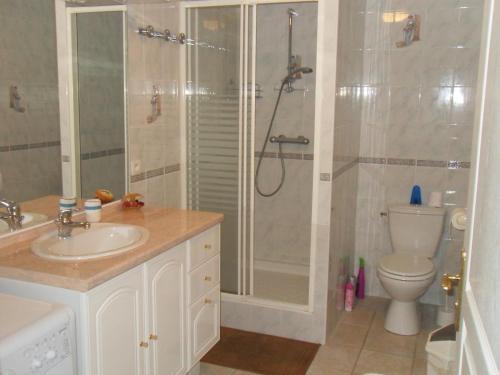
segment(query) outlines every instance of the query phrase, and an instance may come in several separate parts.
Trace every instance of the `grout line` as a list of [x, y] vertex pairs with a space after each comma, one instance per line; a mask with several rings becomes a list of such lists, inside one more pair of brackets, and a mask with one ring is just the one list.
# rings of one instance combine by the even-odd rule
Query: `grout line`
[[352, 370], [351, 373], [351, 375], [353, 375], [358, 363], [362, 352], [366, 344], [367, 339], [370, 332], [375, 319], [376, 311], [377, 310], [374, 310], [374, 314], [372, 315], [371, 319], [367, 332], [360, 349], [358, 353], [357, 357]]

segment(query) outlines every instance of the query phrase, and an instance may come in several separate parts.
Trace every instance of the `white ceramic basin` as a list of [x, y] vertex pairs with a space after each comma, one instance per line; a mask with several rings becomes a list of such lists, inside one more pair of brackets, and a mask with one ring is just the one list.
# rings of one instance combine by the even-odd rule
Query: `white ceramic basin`
[[50, 232], [40, 237], [32, 243], [32, 251], [39, 256], [47, 259], [63, 261], [78, 261], [94, 259], [115, 255], [129, 251], [142, 245], [149, 239], [149, 231], [143, 227], [132, 225], [109, 223], [92, 223], [90, 229], [77, 228], [73, 230], [71, 237], [64, 239], [59, 239], [57, 231]]
[[[42, 214], [31, 212], [22, 212], [23, 218], [22, 222], [23, 228], [25, 228], [46, 222], [49, 218], [47, 216]], [[0, 221], [0, 234], [7, 233], [9, 232], [9, 228], [6, 222], [2, 221]]]

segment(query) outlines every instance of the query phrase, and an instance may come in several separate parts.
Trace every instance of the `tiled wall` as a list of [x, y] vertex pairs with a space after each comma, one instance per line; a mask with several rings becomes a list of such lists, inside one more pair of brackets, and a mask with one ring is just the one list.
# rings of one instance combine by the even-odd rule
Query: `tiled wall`
[[[328, 289], [330, 316], [339, 316], [331, 313], [336, 311], [336, 289], [338, 285], [342, 284], [347, 272], [352, 272], [353, 267], [355, 243], [356, 206], [356, 197], [358, 186], [358, 160], [360, 141], [362, 94], [356, 78], [361, 73], [361, 66], [357, 64], [357, 69], [353, 68], [352, 64], [358, 50], [363, 47], [363, 37], [364, 23], [358, 16], [360, 10], [364, 8], [364, 2], [340, 1], [339, 36], [337, 62], [337, 84], [335, 108], [333, 163], [330, 232], [329, 278]], [[329, 324], [334, 325], [335, 321]]]
[[[150, 39], [139, 36], [136, 31], [139, 26], [151, 25], [160, 30], [169, 29], [174, 33], [180, 32], [178, 4], [128, 4], [128, 131], [130, 173], [131, 177], [130, 191], [138, 192], [144, 195], [147, 204], [172, 207], [177, 207], [181, 205], [180, 178], [180, 134], [178, 82], [179, 72], [179, 57], [186, 47], [156, 39]], [[153, 85], [158, 86], [161, 92], [162, 115], [153, 123], [147, 124], [147, 118], [151, 113], [151, 100], [153, 93]]]
[[[42, 196], [61, 193], [61, 172], [57, 62], [54, 5], [52, 0], [33, 1], [29, 0], [2, 0], [0, 4], [0, 22], [3, 30], [0, 39], [1, 52], [0, 80], [0, 172], [3, 177], [3, 186], [0, 190], [0, 196], [13, 200], [22, 201]], [[9, 108], [9, 89], [11, 85], [17, 86], [25, 112], [21, 113]]]
[[125, 152], [124, 74], [123, 31], [122, 12], [100, 12], [100, 13], [76, 14], [77, 61], [78, 103], [77, 109], [80, 151], [81, 196], [84, 198], [93, 197], [96, 189], [103, 188], [111, 190], [118, 199], [125, 193]]
[[[280, 262], [305, 266], [309, 266], [310, 250], [312, 195], [312, 178], [314, 141], [315, 73], [305, 75], [293, 84], [298, 91], [291, 93], [283, 93], [271, 135], [277, 136], [281, 134], [291, 137], [302, 135], [310, 139], [310, 145], [283, 145], [283, 151], [286, 155], [286, 177], [283, 187], [275, 196], [267, 198], [255, 194], [255, 253], [256, 267], [259, 267], [259, 262]], [[313, 3], [284, 4], [262, 5], [257, 8], [257, 42], [256, 83], [262, 91], [256, 100], [256, 124], [255, 145], [256, 155], [260, 153], [274, 108], [281, 80], [287, 75], [288, 55], [288, 10], [291, 6], [300, 14], [294, 18], [293, 41], [293, 53], [302, 55], [302, 65], [311, 67], [316, 71], [316, 35], [317, 5]], [[259, 177], [259, 185], [264, 194], [272, 191], [280, 184], [281, 172], [280, 160], [275, 157], [278, 151], [278, 144], [268, 144], [266, 157], [262, 161]], [[259, 162], [256, 156], [255, 163]]]
[[[364, 43], [353, 58], [352, 69], [362, 66], [362, 73], [354, 77], [361, 90], [362, 102], [361, 114], [362, 118], [356, 225], [355, 257], [364, 256], [367, 261], [367, 292], [371, 295], [386, 295], [376, 276], [377, 260], [391, 251], [387, 219], [379, 214], [387, 210], [388, 205], [408, 202], [412, 185], [417, 184], [423, 188], [424, 205], [431, 191], [442, 191], [447, 210], [457, 206], [462, 207], [466, 204], [476, 76], [482, 12], [482, 0], [416, 1], [386, 0], [367, 3], [366, 8], [355, 15], [365, 24]], [[439, 273], [456, 270], [461, 236], [456, 232], [452, 241], [446, 225], [435, 261]], [[421, 18], [421, 40], [405, 48], [396, 48], [395, 43], [402, 39], [403, 20], [406, 14], [418, 14]], [[441, 294], [437, 280], [423, 298], [423, 302], [440, 303]], [[343, 110], [340, 116], [349, 116]]]

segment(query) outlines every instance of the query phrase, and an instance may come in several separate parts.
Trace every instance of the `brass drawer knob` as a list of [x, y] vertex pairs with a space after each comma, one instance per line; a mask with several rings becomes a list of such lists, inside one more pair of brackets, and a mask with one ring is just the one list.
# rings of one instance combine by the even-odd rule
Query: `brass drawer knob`
[[150, 334], [149, 339], [152, 340], [158, 340], [158, 335], [154, 334]]
[[150, 345], [146, 342], [142, 341], [141, 342], [139, 346], [143, 348], [148, 348], [149, 346]]
[[205, 281], [209, 282], [212, 281], [212, 277], [208, 276], [205, 276], [204, 278], [204, 282]]
[[213, 247], [212, 246], [211, 244], [205, 244], [204, 247], [204, 249], [209, 250]]
[[205, 305], [206, 304], [211, 304], [212, 302], [213, 301], [207, 298], [204, 300]]

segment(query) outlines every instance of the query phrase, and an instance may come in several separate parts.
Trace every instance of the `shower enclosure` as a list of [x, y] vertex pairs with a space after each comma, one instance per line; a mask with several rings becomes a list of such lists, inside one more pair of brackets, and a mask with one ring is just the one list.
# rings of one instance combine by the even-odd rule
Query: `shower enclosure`
[[317, 5], [315, 1], [287, 2], [278, 0], [273, 3], [241, 5], [241, 3], [219, 5], [215, 1], [185, 3], [187, 36], [185, 109], [186, 171], [186, 206], [191, 209], [222, 212], [226, 216], [221, 230], [221, 289], [227, 294], [264, 304], [278, 303], [293, 308], [306, 310], [309, 303], [311, 243], [311, 229], [315, 120], [315, 86]]

